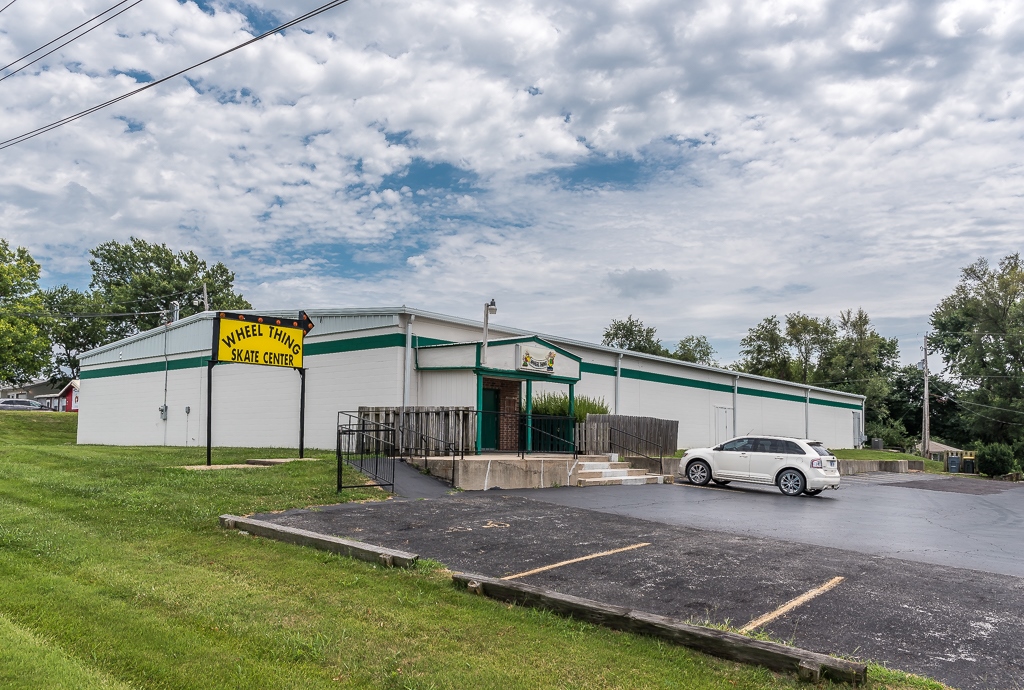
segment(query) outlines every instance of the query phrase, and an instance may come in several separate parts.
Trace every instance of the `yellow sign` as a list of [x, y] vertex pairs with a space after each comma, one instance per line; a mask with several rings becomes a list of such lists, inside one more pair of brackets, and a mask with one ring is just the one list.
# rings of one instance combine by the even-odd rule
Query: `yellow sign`
[[215, 336], [216, 361], [227, 363], [238, 363], [293, 368], [303, 368], [303, 340], [305, 334], [314, 327], [305, 312], [295, 319], [220, 312], [216, 321]]

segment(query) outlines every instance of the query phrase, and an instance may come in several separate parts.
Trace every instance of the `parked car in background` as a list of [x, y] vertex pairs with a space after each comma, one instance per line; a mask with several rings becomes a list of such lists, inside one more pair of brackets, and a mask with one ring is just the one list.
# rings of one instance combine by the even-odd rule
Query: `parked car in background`
[[54, 411], [33, 400], [8, 398], [6, 399], [0, 399], [0, 410], [35, 411]]
[[784, 495], [817, 495], [827, 488], [839, 489], [840, 477], [837, 459], [822, 443], [807, 439], [771, 436], [750, 436], [736, 438], [712, 448], [687, 449], [680, 464], [684, 476], [693, 484], [705, 485], [711, 482], [722, 485], [737, 481], [776, 485]]

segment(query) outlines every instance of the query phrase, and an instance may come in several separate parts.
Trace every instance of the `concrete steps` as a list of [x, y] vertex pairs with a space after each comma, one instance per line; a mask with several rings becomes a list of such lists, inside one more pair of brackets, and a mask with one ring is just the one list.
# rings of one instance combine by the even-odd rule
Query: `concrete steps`
[[617, 456], [581, 456], [576, 475], [576, 485], [580, 487], [591, 486], [624, 485], [640, 485], [670, 483], [673, 478], [655, 474], [648, 474], [645, 470], [632, 468], [628, 462], [617, 461]]

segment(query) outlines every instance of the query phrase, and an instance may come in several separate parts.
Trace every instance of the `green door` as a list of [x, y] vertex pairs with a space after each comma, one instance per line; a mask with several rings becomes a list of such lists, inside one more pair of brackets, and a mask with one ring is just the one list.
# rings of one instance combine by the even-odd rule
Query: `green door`
[[493, 389], [483, 389], [483, 395], [481, 445], [481, 449], [497, 449], [498, 445], [498, 423], [499, 399], [500, 391]]

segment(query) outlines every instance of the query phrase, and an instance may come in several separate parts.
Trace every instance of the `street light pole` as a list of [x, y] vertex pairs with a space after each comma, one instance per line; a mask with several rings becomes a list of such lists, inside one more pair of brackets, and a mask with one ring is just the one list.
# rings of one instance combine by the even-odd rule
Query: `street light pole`
[[492, 298], [489, 303], [484, 304], [483, 336], [481, 352], [480, 364], [485, 365], [486, 364], [488, 336], [489, 315], [497, 313], [497, 310], [495, 300]]
[[926, 332], [923, 347], [924, 356], [923, 363], [923, 392], [922, 425], [922, 454], [924, 458], [930, 459], [930, 411], [929, 378], [927, 336]]

